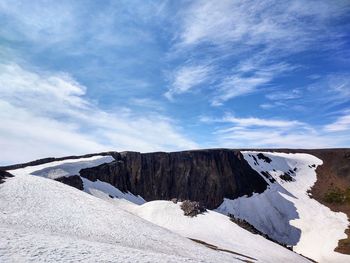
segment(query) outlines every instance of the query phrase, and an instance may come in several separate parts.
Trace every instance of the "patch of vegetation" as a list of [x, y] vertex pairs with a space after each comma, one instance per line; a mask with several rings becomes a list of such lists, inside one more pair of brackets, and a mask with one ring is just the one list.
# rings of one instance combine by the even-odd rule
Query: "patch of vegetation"
[[324, 201], [329, 203], [338, 204], [346, 204], [344, 203], [350, 204], [350, 187], [345, 190], [341, 190], [340, 188], [336, 187], [335, 187], [327, 191], [324, 197]]

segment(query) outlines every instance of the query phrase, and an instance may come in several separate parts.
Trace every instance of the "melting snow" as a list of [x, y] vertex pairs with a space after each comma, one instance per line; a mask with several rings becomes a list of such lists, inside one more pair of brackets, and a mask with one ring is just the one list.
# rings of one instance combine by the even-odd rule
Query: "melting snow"
[[[259, 230], [267, 234], [272, 238], [280, 242], [291, 245], [295, 251], [319, 262], [350, 262], [350, 256], [334, 252], [339, 240], [347, 237], [344, 232], [348, 225], [348, 221], [347, 216], [343, 213], [332, 212], [329, 208], [309, 197], [307, 191], [313, 186], [317, 179], [315, 170], [317, 166], [322, 164], [323, 161], [309, 154], [263, 153], [263, 155], [271, 159], [271, 163], [258, 157], [259, 152], [242, 152], [243, 156], [248, 162], [252, 168], [259, 172], [269, 185], [268, 189], [264, 192], [260, 194], [255, 194], [250, 197], [245, 196], [234, 200], [226, 199], [224, 201], [216, 211], [227, 214], [232, 214], [239, 218], [244, 219], [253, 225]], [[266, 176], [266, 172], [277, 182], [273, 183]], [[281, 179], [287, 174], [291, 181]]]

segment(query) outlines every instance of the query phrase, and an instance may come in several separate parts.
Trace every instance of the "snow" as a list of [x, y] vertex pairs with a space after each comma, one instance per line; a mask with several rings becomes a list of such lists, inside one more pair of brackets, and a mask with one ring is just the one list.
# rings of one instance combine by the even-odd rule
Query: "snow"
[[[309, 262], [305, 258], [257, 235], [248, 232], [231, 221], [224, 213], [231, 213], [250, 222], [260, 230], [288, 244], [292, 243], [296, 251], [322, 262], [344, 262], [349, 258], [333, 251], [337, 240], [344, 237], [344, 230], [347, 224], [347, 217], [340, 213], [334, 213], [306, 195], [306, 190], [316, 182], [315, 168], [309, 168], [310, 164], [322, 164], [321, 160], [309, 155], [264, 154], [273, 160], [270, 165], [259, 159], [257, 164], [252, 156], [256, 157], [257, 153], [249, 152], [243, 154], [251, 166], [259, 172], [269, 171], [279, 184], [269, 183], [269, 187], [264, 193], [232, 200], [226, 199], [216, 212], [210, 211], [193, 218], [184, 216], [179, 203], [175, 204], [169, 201], [156, 201], [145, 203], [144, 199], [129, 192], [124, 193], [112, 185], [98, 180], [94, 182], [82, 177], [84, 192], [50, 179], [66, 176], [78, 175], [81, 169], [115, 161], [111, 156], [95, 156], [87, 158], [63, 160], [9, 171], [16, 177], [6, 179], [5, 183], [0, 185], [0, 262], [19, 262], [24, 261], [47, 262], [60, 262], [75, 261], [94, 262], [98, 261], [109, 262], [240, 262], [244, 261], [261, 262]], [[297, 167], [293, 182], [285, 182], [278, 177], [286, 171]], [[212, 250], [187, 238], [197, 239], [235, 253]], [[324, 234], [329, 242], [321, 245], [317, 242]], [[320, 229], [326, 224], [332, 224], [332, 229]], [[316, 221], [316, 231], [310, 228], [312, 221]], [[316, 215], [323, 215], [315, 219]]]
[[[93, 157], [74, 159], [69, 159], [47, 163], [42, 165], [30, 166], [14, 170], [11, 170], [11, 173], [15, 175], [24, 175], [29, 174], [43, 177], [51, 179], [56, 179], [63, 176], [68, 177], [74, 175], [79, 175], [79, 170], [87, 168], [95, 167], [104, 163], [109, 163], [116, 160], [111, 156], [104, 156], [98, 155]], [[97, 180], [95, 183], [85, 178], [81, 178], [83, 182], [84, 191], [88, 193], [103, 199], [110, 199], [111, 197], [118, 198], [132, 202], [136, 204], [142, 204], [146, 202], [142, 197], [133, 195], [130, 192], [124, 193], [110, 184]]]
[[93, 182], [85, 178], [82, 178], [85, 192], [102, 199], [118, 198], [124, 200], [140, 205], [146, 202], [140, 195], [136, 196], [129, 192], [125, 193], [124, 193], [117, 188], [107, 183], [98, 180], [95, 182]]
[[240, 227], [236, 224], [230, 221], [229, 217], [213, 211], [208, 211], [195, 217], [184, 216], [183, 210], [180, 207], [180, 203], [175, 204], [170, 201], [152, 201], [139, 206], [135, 206], [131, 211], [137, 215], [153, 223], [186, 237], [203, 241], [209, 244], [215, 245], [222, 249], [226, 249], [244, 255], [239, 257], [243, 260], [253, 260], [250, 258], [255, 258], [259, 262], [273, 263], [278, 262], [310, 262], [297, 254], [258, 235], [255, 235]]
[[[259, 172], [269, 185], [267, 190], [260, 194], [255, 193], [252, 197], [245, 196], [234, 200], [226, 199], [224, 201], [216, 211], [226, 214], [230, 213], [241, 219], [245, 219], [259, 230], [267, 234], [272, 238], [278, 241], [286, 244], [293, 245], [293, 250], [318, 262], [350, 262], [350, 256], [334, 252], [339, 240], [347, 237], [344, 232], [348, 225], [348, 217], [343, 213], [333, 212], [327, 207], [321, 204], [308, 196], [307, 191], [313, 186], [317, 179], [315, 170], [317, 166], [322, 164], [322, 160], [308, 154], [266, 153], [262, 154], [272, 160], [270, 163], [258, 158], [259, 152], [242, 152], [243, 155], [252, 168]], [[287, 172], [291, 175], [292, 181], [285, 181], [279, 177]], [[277, 181], [273, 183], [264, 176], [261, 172], [267, 172]]]
[[80, 170], [86, 168], [95, 167], [104, 163], [109, 163], [115, 160], [112, 156], [106, 156], [96, 155], [98, 156], [87, 157], [89, 158], [71, 159], [59, 161], [56, 161], [40, 165], [30, 166], [23, 168], [11, 171], [11, 173], [16, 174], [20, 173], [23, 174], [31, 174], [39, 176], [46, 177], [50, 179], [56, 179], [60, 177], [65, 176], [78, 175]]
[[147, 221], [120, 208], [116, 205], [59, 182], [17, 171], [15, 177], [6, 179], [6, 182], [0, 185], [0, 262], [75, 262], [83, 260], [85, 262], [200, 262], [238, 262], [237, 257], [228, 253], [215, 251]]
[[[0, 259], [2, 263], [33, 262], [122, 262], [153, 262], [158, 259], [161, 262], [194, 262], [194, 260], [178, 256], [159, 253], [126, 247], [118, 244], [114, 244], [77, 239], [73, 237], [65, 236], [56, 236], [37, 233], [23, 229], [18, 230], [14, 228], [9, 229], [0, 226], [1, 237], [0, 235]], [[7, 245], [2, 246], [3, 243]]]

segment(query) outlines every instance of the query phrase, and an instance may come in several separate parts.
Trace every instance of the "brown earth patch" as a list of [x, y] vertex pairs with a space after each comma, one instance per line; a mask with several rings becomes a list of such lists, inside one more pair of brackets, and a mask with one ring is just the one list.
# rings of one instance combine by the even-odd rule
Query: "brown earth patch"
[[[316, 171], [317, 173], [317, 180], [311, 191], [312, 197], [321, 203], [329, 207], [332, 211], [345, 213], [350, 219], [350, 203], [345, 201], [337, 202], [333, 202], [326, 198], [329, 193], [333, 189], [338, 189], [344, 193], [350, 186], [350, 149], [338, 149], [336, 150], [324, 150], [316, 151], [312, 154], [324, 161], [323, 165], [317, 167]], [[338, 241], [338, 246], [334, 251], [345, 254], [350, 254], [350, 227], [344, 232], [347, 234], [347, 238]]]

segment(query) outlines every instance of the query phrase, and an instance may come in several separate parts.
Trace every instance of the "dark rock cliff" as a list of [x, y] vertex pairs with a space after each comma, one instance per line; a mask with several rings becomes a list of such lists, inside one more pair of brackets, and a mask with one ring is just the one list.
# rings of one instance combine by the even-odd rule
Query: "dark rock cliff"
[[266, 189], [267, 185], [263, 178], [249, 166], [239, 151], [224, 149], [215, 149], [211, 150], [207, 150], [189, 151], [168, 153], [162, 152], [150, 153], [126, 152], [113, 154], [116, 161], [91, 168], [83, 169], [80, 171], [80, 175], [92, 181], [100, 180], [109, 183], [122, 191], [129, 191], [136, 195], [141, 195], [146, 201], [161, 199], [169, 199], [176, 198], [184, 200], [186, 199], [198, 201], [204, 204], [210, 209], [215, 208], [221, 204], [224, 197], [233, 199], [245, 195], [250, 195], [254, 192], [261, 193]]
[[0, 184], [4, 182], [6, 178], [11, 177], [13, 177], [13, 175], [8, 172], [0, 170]]

